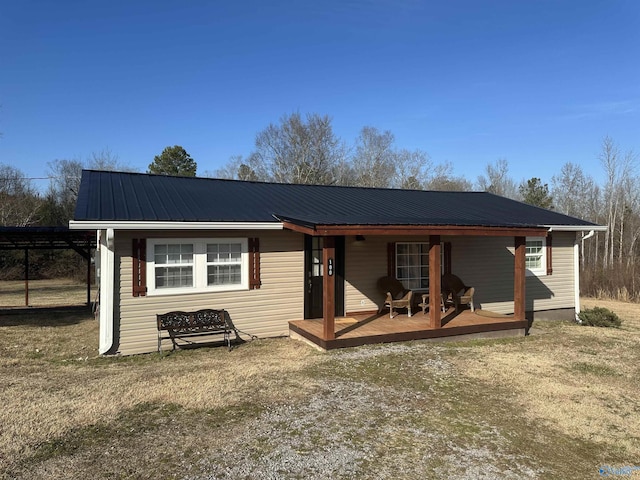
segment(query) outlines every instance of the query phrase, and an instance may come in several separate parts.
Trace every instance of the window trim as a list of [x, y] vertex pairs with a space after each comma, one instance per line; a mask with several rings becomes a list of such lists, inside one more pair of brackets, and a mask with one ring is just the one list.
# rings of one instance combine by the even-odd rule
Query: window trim
[[[174, 238], [147, 238], [147, 245], [147, 295], [152, 296], [180, 295], [182, 294], [249, 290], [249, 263], [248, 238], [223, 237], [209, 238], [186, 238], [176, 237]], [[156, 288], [155, 259], [155, 246], [170, 243], [193, 244], [193, 287]], [[207, 260], [207, 244], [216, 243], [239, 243], [241, 247], [241, 284], [235, 284], [211, 286], [207, 285], [207, 268], [209, 264]]]
[[[544, 276], [548, 275], [547, 241], [546, 237], [526, 237], [525, 248], [525, 260], [526, 276], [529, 277], [535, 276], [537, 277]], [[526, 268], [526, 258], [533, 255], [526, 253], [527, 243], [532, 241], [541, 241], [542, 243], [540, 265], [540, 267], [534, 269]]]

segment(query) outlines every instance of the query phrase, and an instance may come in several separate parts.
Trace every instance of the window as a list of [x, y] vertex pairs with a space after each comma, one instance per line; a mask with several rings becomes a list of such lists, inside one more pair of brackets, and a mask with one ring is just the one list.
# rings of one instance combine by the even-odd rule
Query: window
[[189, 287], [193, 287], [193, 244], [166, 243], [155, 245], [154, 252], [154, 262], [155, 266], [154, 271], [155, 285], [157, 289], [170, 288]]
[[147, 247], [149, 262], [149, 295], [153, 295], [248, 289], [248, 256], [247, 239], [227, 238], [225, 239], [149, 239]]
[[526, 240], [525, 265], [526, 269], [526, 274], [529, 276], [538, 276], [547, 274], [546, 249], [546, 241], [544, 237], [528, 237]]
[[396, 243], [396, 276], [403, 284], [408, 289], [427, 289], [429, 286], [429, 243], [399, 243]]

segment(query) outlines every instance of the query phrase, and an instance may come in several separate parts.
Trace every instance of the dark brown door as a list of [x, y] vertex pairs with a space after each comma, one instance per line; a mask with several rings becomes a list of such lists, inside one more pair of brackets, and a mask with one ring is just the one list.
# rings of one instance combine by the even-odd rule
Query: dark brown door
[[[319, 237], [305, 236], [305, 318], [323, 318], [323, 277], [324, 273], [323, 264], [323, 237]], [[335, 316], [344, 316], [344, 237], [336, 237], [335, 246], [335, 257], [334, 261], [335, 267]]]

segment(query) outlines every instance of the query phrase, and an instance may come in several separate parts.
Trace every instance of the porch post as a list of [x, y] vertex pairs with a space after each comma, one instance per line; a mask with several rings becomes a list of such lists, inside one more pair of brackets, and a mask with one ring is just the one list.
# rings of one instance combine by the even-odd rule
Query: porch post
[[335, 274], [336, 270], [335, 259], [335, 237], [325, 237], [323, 244], [323, 334], [325, 340], [331, 340], [335, 339]]
[[441, 297], [441, 256], [440, 235], [429, 235], [429, 302], [430, 328], [441, 328], [441, 305], [440, 301]]
[[525, 291], [526, 279], [525, 274], [526, 268], [525, 263], [526, 241], [526, 237], [519, 236], [514, 238], [515, 247], [514, 284], [514, 320], [525, 320]]

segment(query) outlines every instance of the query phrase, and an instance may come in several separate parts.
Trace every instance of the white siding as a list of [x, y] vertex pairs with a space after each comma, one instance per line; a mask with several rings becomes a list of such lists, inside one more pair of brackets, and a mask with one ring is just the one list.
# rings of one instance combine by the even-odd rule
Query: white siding
[[[123, 354], [150, 352], [157, 350], [156, 314], [177, 310], [190, 311], [207, 308], [225, 308], [238, 329], [260, 337], [284, 336], [288, 334], [288, 321], [304, 318], [304, 272], [303, 235], [291, 232], [241, 232], [237, 231], [221, 232], [140, 232], [118, 231], [116, 235], [116, 270], [119, 274], [116, 281], [116, 297], [120, 300], [115, 311], [116, 325], [119, 330], [119, 352]], [[261, 288], [254, 290], [137, 297], [132, 296], [132, 238], [175, 237], [244, 237], [255, 236], [260, 238]], [[148, 276], [154, 272], [147, 271]]]

